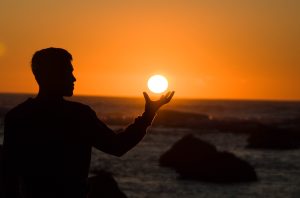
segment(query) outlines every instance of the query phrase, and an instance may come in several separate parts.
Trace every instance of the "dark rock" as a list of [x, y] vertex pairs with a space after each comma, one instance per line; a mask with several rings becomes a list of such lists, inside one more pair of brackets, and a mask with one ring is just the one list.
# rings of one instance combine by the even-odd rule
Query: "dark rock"
[[[104, 171], [97, 171], [97, 175], [89, 178], [88, 180], [89, 190], [88, 194], [88, 198], [103, 198], [101, 197], [110, 198], [127, 198], [127, 197], [119, 188], [117, 183], [113, 177], [111, 173]], [[2, 171], [0, 171], [0, 195], [2, 194], [3, 188], [2, 178], [3, 179]], [[2, 153], [3, 147], [4, 146], [0, 145], [0, 170], [2, 170], [2, 162], [3, 164], [2, 157]]]
[[267, 127], [262, 131], [261, 131], [251, 134], [248, 139], [248, 148], [271, 149], [293, 149], [300, 148], [300, 131], [286, 129], [275, 127]]
[[233, 119], [210, 118], [207, 114], [203, 114], [188, 112], [184, 112], [169, 110], [160, 110], [157, 115], [153, 123], [153, 126], [176, 127], [190, 128], [194, 128], [202, 130], [217, 130], [222, 132], [239, 133], [251, 133], [254, 131], [260, 130], [266, 126], [257, 120]]
[[184, 112], [169, 110], [160, 110], [157, 115], [156, 118], [153, 123], [154, 126], [176, 127], [187, 127], [189, 128], [198, 126], [200, 121], [206, 120], [210, 120], [209, 119], [208, 115], [195, 113], [188, 112]]
[[161, 156], [159, 161], [161, 166], [169, 166], [173, 167], [178, 166], [182, 166], [186, 164], [187, 163], [195, 163], [198, 159], [194, 157], [197, 156], [209, 155], [212, 153], [216, 153], [217, 151], [215, 146], [199, 139], [196, 138], [192, 135], [190, 134], [185, 136], [180, 140], [173, 145], [171, 149], [170, 149]]
[[117, 183], [113, 177], [111, 173], [104, 171], [98, 171], [96, 176], [90, 177], [88, 181], [89, 185], [89, 189], [88, 198], [99, 198], [103, 197], [108, 198], [127, 198], [127, 197], [119, 188]]
[[256, 181], [257, 177], [254, 168], [250, 164], [243, 160], [236, 157], [235, 155], [228, 152], [221, 152], [217, 151], [215, 146], [196, 138], [192, 135], [187, 135], [173, 145], [172, 148], [165, 153], [161, 156], [159, 161], [161, 166], [165, 166], [173, 168], [178, 172], [181, 178], [188, 179], [193, 179], [212, 182], [237, 182]]

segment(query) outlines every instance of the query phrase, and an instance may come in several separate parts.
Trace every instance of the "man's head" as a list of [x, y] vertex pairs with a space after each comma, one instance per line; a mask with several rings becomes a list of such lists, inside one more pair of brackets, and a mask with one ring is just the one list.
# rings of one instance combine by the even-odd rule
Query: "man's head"
[[76, 80], [73, 74], [73, 67], [71, 63], [72, 59], [72, 55], [67, 51], [63, 49], [59, 48], [51, 48], [53, 47], [44, 49], [38, 51], [33, 55], [31, 65], [32, 71], [39, 86], [41, 90], [48, 92], [49, 94], [53, 94], [61, 96], [73, 96], [74, 83]]

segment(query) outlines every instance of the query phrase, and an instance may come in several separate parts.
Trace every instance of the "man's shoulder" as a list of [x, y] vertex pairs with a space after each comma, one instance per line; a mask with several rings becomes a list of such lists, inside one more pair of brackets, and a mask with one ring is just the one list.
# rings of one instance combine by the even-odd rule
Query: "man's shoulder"
[[82, 120], [87, 120], [96, 115], [95, 111], [89, 106], [85, 104], [79, 102], [71, 101], [66, 100], [65, 103], [65, 113], [70, 114], [76, 115], [76, 117], [80, 118]]
[[25, 111], [31, 107], [32, 106], [31, 99], [30, 97], [29, 99], [28, 99], [21, 103], [17, 105], [11, 109], [6, 113], [6, 117], [12, 116], [20, 114], [20, 113]]
[[63, 101], [63, 103], [59, 104], [39, 103], [41, 102], [34, 100], [36, 99], [28, 98], [28, 99], [21, 103], [17, 105], [11, 109], [6, 113], [6, 117], [11, 117], [21, 115], [28, 113], [32, 113], [33, 111], [33, 109], [44, 109], [59, 108], [63, 107], [59, 105], [62, 105], [67, 108], [65, 110], [74, 112], [80, 112], [84, 113], [93, 112], [93, 111], [88, 105], [78, 102], [66, 100]]
[[26, 119], [29, 115], [29, 117], [33, 115], [41, 115], [46, 114], [50, 112], [60, 112], [69, 115], [73, 114], [82, 117], [90, 117], [90, 116], [95, 114], [94, 110], [87, 105], [82, 103], [73, 101], [65, 100], [61, 103], [59, 104], [40, 103], [40, 102], [35, 100], [35, 99], [30, 98], [17, 105], [7, 112], [5, 116], [7, 120], [8, 118], [14, 119], [19, 118]]

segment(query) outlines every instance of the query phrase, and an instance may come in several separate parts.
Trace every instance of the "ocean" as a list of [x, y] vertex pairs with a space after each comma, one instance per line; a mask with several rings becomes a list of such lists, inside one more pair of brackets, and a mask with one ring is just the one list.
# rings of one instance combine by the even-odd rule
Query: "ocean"
[[[147, 135], [137, 146], [120, 158], [109, 155], [97, 150], [92, 151], [91, 176], [95, 171], [103, 169], [112, 173], [122, 191], [130, 198], [205, 198], [217, 198], [221, 197], [228, 198], [248, 198], [257, 197], [268, 198], [285, 197], [296, 198], [300, 197], [300, 148], [283, 150], [277, 149], [253, 149], [247, 148], [249, 134], [229, 130], [223, 131], [218, 128], [211, 127], [206, 129], [184, 125], [154, 125], [149, 128]], [[258, 178], [258, 182], [251, 182], [224, 184], [200, 181], [180, 179], [173, 169], [159, 166], [159, 157], [177, 141], [190, 132], [199, 138], [215, 145], [219, 151], [228, 151], [248, 162], [255, 168]], [[179, 99], [175, 96], [170, 104], [166, 105], [162, 110], [171, 110], [175, 112], [180, 112], [187, 116], [197, 114], [205, 115], [210, 119], [215, 119], [227, 121], [232, 120], [236, 123], [240, 121], [248, 121], [287, 126], [294, 125], [299, 126], [298, 122], [300, 117], [300, 102], [270, 101], [214, 100], [189, 100]], [[67, 99], [81, 102], [90, 105], [96, 112], [98, 117], [114, 129], [124, 128], [137, 116], [143, 113], [144, 103], [143, 98], [123, 98], [101, 97], [75, 96]], [[3, 142], [3, 121], [6, 112], [19, 103], [32, 96], [23, 94], [0, 94], [0, 141]], [[190, 122], [198, 122], [196, 119]]]

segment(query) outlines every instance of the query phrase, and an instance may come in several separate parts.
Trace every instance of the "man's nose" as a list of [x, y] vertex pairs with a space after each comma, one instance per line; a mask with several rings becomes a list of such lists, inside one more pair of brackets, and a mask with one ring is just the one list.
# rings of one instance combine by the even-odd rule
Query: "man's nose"
[[76, 80], [75, 76], [73, 74], [72, 76], [72, 81], [75, 82]]

